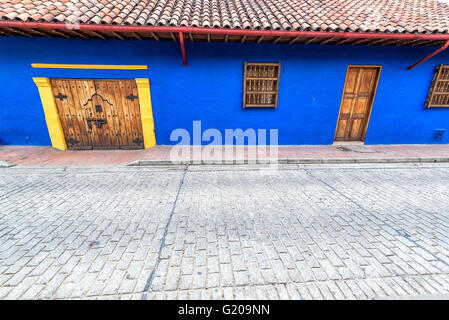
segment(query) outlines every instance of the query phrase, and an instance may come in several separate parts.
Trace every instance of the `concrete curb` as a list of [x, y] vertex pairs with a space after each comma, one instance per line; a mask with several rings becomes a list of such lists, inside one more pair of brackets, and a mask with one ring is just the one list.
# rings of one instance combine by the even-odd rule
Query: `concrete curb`
[[449, 163], [449, 157], [398, 157], [396, 158], [287, 158], [277, 159], [277, 161], [273, 161], [273, 159], [252, 159], [248, 161], [248, 159], [227, 160], [223, 161], [191, 160], [181, 160], [173, 162], [166, 159], [147, 159], [137, 160], [126, 165], [129, 166], [160, 166], [183, 165], [237, 165], [260, 164], [321, 164], [343, 164], [366, 163]]
[[15, 166], [15, 164], [12, 164], [6, 161], [4, 161], [0, 160], [0, 168], [7, 168]]

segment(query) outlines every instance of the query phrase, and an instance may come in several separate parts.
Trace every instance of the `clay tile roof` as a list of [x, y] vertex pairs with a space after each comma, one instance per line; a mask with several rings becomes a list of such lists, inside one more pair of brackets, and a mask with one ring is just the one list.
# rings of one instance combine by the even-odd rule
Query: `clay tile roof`
[[327, 31], [423, 33], [449, 33], [449, 0], [248, 0], [95, 0], [11, 0], [0, 0], [0, 20], [10, 20], [43, 22], [77, 22], [92, 24], [144, 25], [157, 26], [182, 26], [214, 28]]

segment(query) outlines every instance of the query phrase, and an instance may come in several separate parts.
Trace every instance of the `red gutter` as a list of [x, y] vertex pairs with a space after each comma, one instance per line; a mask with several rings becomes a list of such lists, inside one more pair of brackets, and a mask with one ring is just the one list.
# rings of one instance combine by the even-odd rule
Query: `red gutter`
[[449, 40], [447, 40], [443, 46], [437, 50], [430, 54], [426, 57], [409, 67], [408, 70], [410, 70], [418, 65], [434, 56], [442, 51], [443, 51], [449, 47]]
[[65, 30], [96, 31], [130, 33], [141, 32], [178, 33], [180, 37], [181, 49], [183, 56], [183, 62], [186, 66], [186, 62], [183, 33], [199, 34], [220, 35], [257, 36], [258, 37], [264, 36], [273, 37], [293, 37], [316, 38], [346, 38], [369, 39], [387, 39], [410, 40], [435, 40], [446, 41], [444, 46], [407, 69], [409, 70], [449, 47], [449, 34], [414, 34], [392, 33], [377, 33], [355, 32], [329, 32], [307, 31], [292, 31], [240, 29], [214, 28], [185, 27], [167, 26], [147, 26], [125, 25], [111, 25], [58, 23], [12, 21], [6, 20], [0, 20], [0, 27], [41, 29]]
[[181, 32], [179, 32], [180, 45], [181, 49], [182, 57], [183, 61], [183, 65], [186, 66], [187, 66], [186, 56], [184, 44], [184, 40], [183, 33]]
[[25, 28], [65, 30], [96, 31], [132, 33], [133, 32], [144, 32], [177, 33], [181, 32], [185, 33], [200, 34], [255, 36], [292, 37], [321, 38], [354, 38], [377, 39], [391, 39], [414, 40], [449, 40], [449, 34], [414, 34], [392, 33], [377, 33], [355, 32], [329, 32], [307, 31], [294, 31], [239, 29], [215, 28], [182, 27], [170, 26], [147, 26], [125, 25], [109, 25], [87, 24], [54, 23], [38, 22], [30, 22], [1, 20], [0, 27]]

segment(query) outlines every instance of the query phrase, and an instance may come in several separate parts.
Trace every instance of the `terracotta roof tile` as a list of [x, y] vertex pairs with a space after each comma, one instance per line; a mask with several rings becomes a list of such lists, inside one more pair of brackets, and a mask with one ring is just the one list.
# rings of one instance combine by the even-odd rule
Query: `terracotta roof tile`
[[186, 26], [216, 28], [294, 30], [372, 32], [437, 33], [449, 33], [449, 1], [443, 0], [280, 0], [137, 0], [63, 0], [57, 1], [33, 0], [0, 0], [0, 20], [44, 21], [49, 22], [76, 22], [96, 24], [113, 24], [169, 26]]

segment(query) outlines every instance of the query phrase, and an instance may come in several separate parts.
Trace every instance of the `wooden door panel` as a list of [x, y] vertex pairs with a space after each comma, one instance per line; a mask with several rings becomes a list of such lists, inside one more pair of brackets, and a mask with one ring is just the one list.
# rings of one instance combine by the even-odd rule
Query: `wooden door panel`
[[128, 138], [130, 142], [129, 145], [131, 146], [135, 143], [133, 142], [134, 138], [133, 131], [136, 130], [134, 121], [133, 116], [133, 101], [135, 100], [130, 83], [123, 83], [123, 86], [122, 91], [125, 97], [125, 109], [124, 107], [125, 113], [125, 117], [130, 129], [128, 133], [129, 137]]
[[84, 133], [85, 137], [83, 140], [82, 148], [89, 146], [91, 149], [92, 147], [93, 140], [86, 122], [86, 118], [88, 117], [88, 111], [84, 107], [87, 97], [83, 96], [84, 91], [84, 87], [88, 87], [93, 85], [93, 81], [83, 80], [63, 80], [67, 84], [71, 91], [72, 95], [72, 100], [71, 102], [72, 108], [76, 113], [76, 117], [72, 117], [77, 120], [77, 127], [74, 129]]
[[352, 106], [355, 101], [355, 98], [349, 98], [351, 97], [344, 99], [342, 102], [340, 114], [337, 126], [337, 128], [335, 140], [344, 140], [346, 136], [349, 129], [349, 125], [350, 121]]
[[361, 70], [360, 80], [360, 84], [358, 92], [359, 95], [365, 93], [366, 95], [370, 95], [373, 89], [373, 84], [375, 76], [375, 70]]
[[68, 98], [64, 91], [66, 91], [61, 82], [58, 82], [51, 80], [52, 91], [54, 95], [55, 99], [55, 103], [57, 107], [61, 125], [64, 131], [65, 135], [66, 145], [70, 146], [74, 143], [70, 141], [75, 139], [74, 132], [70, 129], [71, 127], [71, 119], [68, 108], [66, 105], [67, 98]]
[[353, 102], [354, 104], [355, 98], [347, 97], [342, 101], [341, 108], [341, 112], [340, 116], [347, 115], [349, 115], [351, 112], [352, 106]]
[[123, 133], [125, 135], [127, 142], [127, 146], [133, 145], [132, 144], [132, 128], [130, 120], [129, 110], [128, 103], [128, 99], [125, 97], [129, 97], [129, 92], [127, 95], [126, 89], [126, 85], [122, 82], [117, 84], [117, 89], [120, 93], [120, 97], [122, 106], [122, 122], [124, 130]]
[[122, 116], [120, 116], [120, 112], [122, 108], [121, 100], [119, 90], [115, 91], [114, 86], [115, 83], [118, 83], [118, 81], [112, 81], [102, 80], [101, 82], [97, 80], [96, 86], [97, 92], [101, 92], [105, 99], [109, 101], [113, 105], [107, 110], [108, 114], [107, 116], [108, 122], [112, 127], [111, 135], [114, 145], [122, 146], [127, 144], [128, 142], [122, 138], [121, 127], [121, 122]]
[[83, 111], [85, 115], [82, 122], [85, 129], [88, 133], [90, 138], [92, 148], [93, 147], [99, 145], [102, 143], [99, 136], [94, 134], [94, 130], [89, 125], [88, 119], [93, 118], [94, 114], [92, 109], [92, 105], [91, 101], [96, 92], [95, 93], [94, 80], [74, 80], [78, 85], [78, 97]]
[[364, 118], [352, 118], [350, 131], [349, 132], [348, 136], [348, 140], [352, 141], [356, 140], [354, 141], [360, 140], [364, 127], [363, 128]]
[[106, 82], [105, 80], [97, 80], [94, 82], [95, 86], [95, 97], [92, 102], [92, 109], [94, 113], [95, 119], [100, 119], [102, 124], [94, 126], [95, 134], [102, 138], [104, 142], [103, 143], [100, 147], [106, 148], [119, 147], [120, 143], [117, 138], [116, 131], [119, 130], [114, 123], [114, 111], [117, 107], [107, 89]]
[[120, 84], [121, 86], [121, 91], [123, 96], [124, 108], [123, 108], [127, 125], [128, 131], [128, 139], [129, 143], [127, 148], [139, 148], [143, 147], [143, 138], [141, 120], [140, 112], [140, 108], [138, 100], [138, 95], [136, 83], [133, 81], [128, 81]]
[[74, 127], [71, 114], [70, 106], [72, 103], [72, 97], [70, 91], [68, 92], [66, 82], [60, 82], [54, 88], [55, 91], [56, 89], [55, 96], [56, 97], [55, 101], [58, 107], [59, 116], [61, 120], [61, 125], [65, 128], [66, 136], [66, 140], [68, 145], [74, 145], [80, 140], [75, 133]]
[[58, 111], [66, 142], [69, 148], [80, 148], [82, 149], [91, 148], [91, 140], [87, 131], [82, 122], [85, 116], [77, 98], [73, 94], [77, 92], [72, 87], [69, 80], [52, 79], [51, 82], [53, 92], [55, 96], [55, 101]]
[[[132, 134], [133, 142], [132, 146], [143, 146], [143, 137], [142, 124], [140, 114], [140, 106], [137, 98], [132, 99], [127, 99], [130, 113], [132, 118], [132, 127], [133, 129]], [[138, 97], [137, 84], [133, 81], [129, 83], [129, 89], [132, 96], [130, 97]]]
[[78, 99], [80, 106], [84, 113], [83, 122], [82, 122], [85, 129], [86, 130], [88, 130], [87, 121], [86, 123], [86, 118], [91, 117], [91, 110], [85, 107], [91, 97], [95, 94], [94, 85], [93, 81], [85, 80], [70, 80], [77, 84]]
[[80, 81], [73, 81], [65, 80], [61, 82], [65, 84], [66, 92], [70, 92], [71, 96], [68, 107], [71, 109], [71, 113], [72, 118], [73, 128], [78, 134], [79, 140], [78, 147], [85, 148], [89, 148], [91, 145], [91, 141], [84, 119], [86, 115], [82, 107], [83, 101], [80, 97], [80, 93], [82, 92], [81, 83]]
[[137, 87], [134, 80], [123, 80], [119, 81], [107, 80], [96, 81], [96, 86], [97, 92], [101, 92], [104, 96], [113, 101], [114, 108], [111, 108], [108, 117], [111, 123], [115, 123], [115, 130], [113, 134], [116, 138], [116, 143], [120, 145], [121, 148], [143, 148], [143, 138], [140, 113], [140, 107], [137, 92]]
[[[114, 143], [111, 131], [113, 131], [113, 123], [112, 123], [109, 115], [112, 104], [106, 99], [96, 90], [95, 94], [92, 98], [87, 105], [91, 111], [90, 125], [92, 132], [93, 136], [98, 136], [99, 140], [99, 144], [93, 146], [96, 148], [110, 148], [114, 146]], [[94, 86], [97, 86], [96, 82]]]
[[120, 146], [127, 146], [132, 143], [129, 137], [130, 128], [128, 123], [125, 119], [125, 113], [124, 109], [126, 105], [125, 101], [126, 97], [123, 92], [121, 86], [121, 82], [112, 82], [105, 84], [107, 85], [107, 89], [110, 95], [112, 100], [115, 101], [116, 109], [117, 121], [119, 124], [117, 132], [120, 142]]
[[340, 110], [335, 137], [336, 142], [345, 140], [350, 141], [363, 141], [371, 111], [380, 71], [380, 67], [362, 66], [350, 66], [348, 69], [344, 87]]
[[340, 119], [338, 124], [335, 139], [336, 141], [340, 141], [345, 140], [345, 134], [349, 123], [349, 119]]
[[357, 84], [359, 72], [357, 69], [350, 68], [352, 69], [348, 70], [346, 84], [344, 91], [345, 95], [346, 94], [356, 93], [357, 89]]
[[358, 98], [354, 99], [355, 101], [354, 106], [351, 113], [353, 114], [351, 115], [358, 114], [366, 114], [369, 110], [369, 105], [370, 97], [360, 96]]
[[70, 79], [51, 79], [52, 90], [55, 96], [55, 100], [67, 144], [70, 149], [81, 148], [143, 148], [143, 137], [137, 87], [134, 80], [92, 80]]

